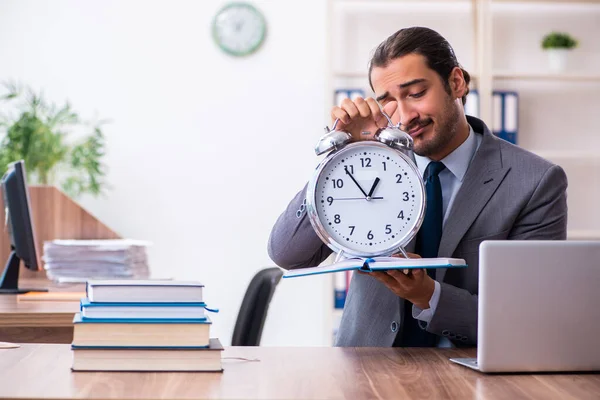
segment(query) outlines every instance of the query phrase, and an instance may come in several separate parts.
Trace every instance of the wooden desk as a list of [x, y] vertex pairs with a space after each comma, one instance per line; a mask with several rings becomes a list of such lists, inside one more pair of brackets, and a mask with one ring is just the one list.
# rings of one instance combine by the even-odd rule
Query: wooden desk
[[[66, 302], [60, 301], [31, 301], [23, 302], [17, 300], [17, 296], [2, 294], [0, 298], [0, 341], [28, 343], [71, 343], [73, 335], [73, 326], [72, 322], [74, 314], [79, 311], [79, 303], [75, 301]], [[84, 285], [73, 285], [62, 287], [57, 287], [48, 281], [24, 280], [21, 286], [36, 288], [46, 287], [53, 291], [84, 291]]]
[[[70, 345], [56, 344], [25, 344], [21, 348], [0, 350], [0, 398], [36, 399], [51, 398], [80, 399], [92, 398], [113, 399], [177, 399], [200, 398], [288, 399], [292, 398], [315, 399], [355, 399], [366, 398], [389, 399], [436, 398], [519, 399], [600, 399], [600, 374], [485, 375], [451, 363], [447, 358], [475, 356], [475, 350], [443, 349], [354, 348], [309, 347], [299, 348], [251, 347], [229, 347], [223, 353], [224, 373], [112, 373], [70, 372], [71, 356]], [[259, 362], [239, 361], [225, 357], [258, 358]]]

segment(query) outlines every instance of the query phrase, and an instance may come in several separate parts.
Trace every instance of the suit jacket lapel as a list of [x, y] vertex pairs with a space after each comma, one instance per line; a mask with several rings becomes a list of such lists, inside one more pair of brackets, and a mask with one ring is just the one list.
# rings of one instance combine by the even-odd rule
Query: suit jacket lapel
[[[451, 256], [459, 243], [498, 187], [510, 169], [502, 166], [501, 152], [499, 146], [499, 139], [494, 136], [481, 121], [468, 118], [475, 131], [483, 131], [483, 139], [479, 149], [476, 153], [466, 174], [463, 183], [456, 196], [444, 227], [438, 253], [441, 256]], [[439, 269], [435, 278], [442, 283], [447, 269]]]

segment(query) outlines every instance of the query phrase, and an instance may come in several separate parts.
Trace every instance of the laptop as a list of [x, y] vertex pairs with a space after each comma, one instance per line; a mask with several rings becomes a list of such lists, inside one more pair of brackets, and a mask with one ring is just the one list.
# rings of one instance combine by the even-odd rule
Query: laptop
[[478, 342], [476, 359], [452, 358], [451, 361], [482, 372], [541, 372], [600, 371], [600, 241], [510, 241], [484, 241], [480, 246], [478, 314]]

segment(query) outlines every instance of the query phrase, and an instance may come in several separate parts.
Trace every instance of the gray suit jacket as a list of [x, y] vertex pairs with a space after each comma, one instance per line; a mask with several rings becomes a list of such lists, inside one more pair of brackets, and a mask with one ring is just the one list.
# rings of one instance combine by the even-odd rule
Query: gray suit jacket
[[[477, 345], [477, 312], [479, 244], [485, 240], [562, 240], [566, 239], [567, 215], [566, 193], [567, 179], [563, 169], [519, 147], [513, 145], [494, 136], [480, 119], [467, 117], [475, 133], [483, 135], [483, 140], [473, 159], [445, 223], [438, 256], [464, 258], [469, 266], [464, 269], [437, 270], [436, 280], [441, 284], [439, 303], [430, 324], [421, 323], [421, 327], [435, 334], [448, 337], [455, 345]], [[402, 332], [403, 318], [413, 318], [404, 314], [403, 300], [394, 294], [378, 281], [367, 275], [354, 273], [336, 341], [337, 346], [391, 346], [396, 335]], [[317, 266], [332, 252], [316, 235], [311, 225], [302, 205], [306, 192], [305, 188], [295, 196], [273, 228], [268, 243], [269, 255], [276, 264], [287, 269]], [[412, 242], [406, 250], [410, 251], [415, 247]]]

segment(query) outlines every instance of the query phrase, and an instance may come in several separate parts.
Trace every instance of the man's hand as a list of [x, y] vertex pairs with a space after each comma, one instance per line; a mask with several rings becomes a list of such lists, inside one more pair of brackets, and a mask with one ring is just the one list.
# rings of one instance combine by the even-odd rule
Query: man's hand
[[[424, 269], [411, 269], [406, 273], [401, 270], [393, 270], [367, 273], [383, 283], [395, 294], [409, 301], [421, 309], [424, 310], [429, 308], [429, 302], [434, 292], [435, 286], [434, 280], [428, 276]], [[422, 258], [416, 254], [408, 253], [409, 258]], [[401, 255], [393, 255], [396, 257], [404, 257]]]
[[[347, 98], [342, 101], [340, 107], [333, 107], [331, 113], [332, 121], [339, 119], [339, 121], [336, 129], [349, 132], [352, 136], [352, 141], [371, 140], [378, 129], [388, 125], [388, 121], [381, 111], [377, 102], [371, 97], [365, 99], [358, 97], [353, 101]], [[397, 108], [397, 104], [394, 100], [384, 105], [384, 110], [388, 116], [392, 117]]]

